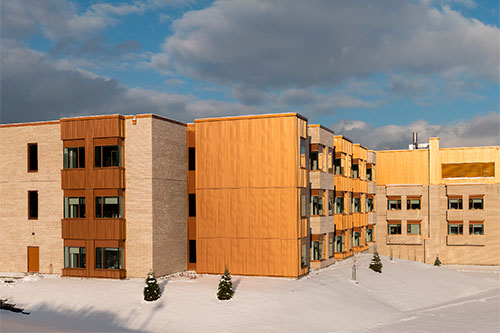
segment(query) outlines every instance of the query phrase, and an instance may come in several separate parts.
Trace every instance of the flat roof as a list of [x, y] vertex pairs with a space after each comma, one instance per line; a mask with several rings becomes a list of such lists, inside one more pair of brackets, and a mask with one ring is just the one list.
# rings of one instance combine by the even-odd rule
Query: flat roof
[[297, 113], [272, 113], [270, 114], [247, 115], [237, 116], [218, 117], [212, 118], [203, 118], [195, 119], [194, 122], [206, 122], [217, 121], [236, 120], [251, 119], [266, 118], [289, 117], [293, 116], [308, 121], [306, 117], [301, 115]]

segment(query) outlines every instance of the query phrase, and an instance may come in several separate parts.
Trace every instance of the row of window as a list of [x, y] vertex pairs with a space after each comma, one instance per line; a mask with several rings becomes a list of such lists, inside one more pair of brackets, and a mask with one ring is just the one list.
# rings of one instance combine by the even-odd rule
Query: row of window
[[[336, 252], [340, 253], [345, 251], [345, 236], [341, 235], [337, 235], [333, 237], [328, 237], [328, 251], [329, 257], [333, 256], [335, 251]], [[311, 242], [311, 260], [324, 260], [324, 253], [323, 249], [324, 245], [324, 240], [316, 240]], [[362, 246], [361, 241], [361, 232], [357, 231], [350, 231], [353, 232], [348, 235], [351, 240], [351, 247], [357, 247]], [[365, 232], [365, 242], [373, 242], [373, 228], [367, 228]]]
[[[328, 198], [328, 215], [331, 216], [335, 211], [335, 214], [341, 214], [345, 213], [344, 204], [345, 198], [342, 196], [337, 197], [333, 197], [333, 191], [330, 191], [330, 194]], [[310, 216], [322, 216], [326, 215], [324, 209], [324, 203], [323, 205], [324, 197], [321, 194], [317, 195], [311, 195], [310, 210]], [[361, 212], [361, 198], [355, 197], [351, 199], [350, 212]], [[365, 212], [370, 212], [374, 210], [374, 199], [371, 197], [367, 197], [365, 200]], [[306, 217], [305, 204], [305, 195], [303, 195], [302, 212], [302, 217]]]
[[[124, 253], [123, 248], [101, 247], [96, 247], [95, 269], [124, 269]], [[64, 268], [86, 268], [86, 247], [64, 247]]]
[[[471, 221], [469, 224], [469, 235], [484, 235], [484, 222], [480, 221]], [[448, 222], [448, 235], [463, 235], [463, 222]], [[421, 221], [408, 221], [407, 224], [407, 235], [421, 235]], [[401, 235], [402, 231], [401, 222], [397, 221], [390, 221], [387, 225], [388, 229], [387, 233], [390, 235]]]
[[[480, 197], [476, 198], [469, 198], [469, 210], [480, 209], [484, 209], [484, 198]], [[421, 199], [417, 198], [406, 199], [406, 210], [421, 210]], [[463, 203], [462, 198], [448, 198], [448, 209], [450, 210], [459, 209], [463, 209]], [[401, 199], [393, 198], [387, 199], [387, 210], [401, 210]]]

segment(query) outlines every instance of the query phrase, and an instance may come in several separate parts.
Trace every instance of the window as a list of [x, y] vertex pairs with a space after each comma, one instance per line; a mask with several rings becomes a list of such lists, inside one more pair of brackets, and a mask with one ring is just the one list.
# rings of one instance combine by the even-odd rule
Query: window
[[388, 202], [387, 209], [388, 210], [401, 210], [401, 199], [388, 199], [387, 204]]
[[196, 194], [189, 194], [189, 204], [188, 202], [189, 208], [189, 217], [196, 217]]
[[64, 169], [71, 168], [85, 168], [85, 148], [83, 147], [72, 147], [70, 148], [64, 148], [63, 151], [63, 167]]
[[368, 167], [367, 165], [366, 173], [366, 177], [368, 181], [372, 181], [372, 167]]
[[312, 216], [317, 215], [323, 215], [323, 197], [320, 195], [312, 195], [311, 198], [311, 214]]
[[335, 236], [335, 252], [343, 252], [345, 240], [344, 242], [344, 236], [342, 236], [338, 235], [340, 236]]
[[122, 197], [103, 197], [99, 196], [95, 198], [95, 218], [123, 218], [123, 208]]
[[393, 221], [389, 222], [388, 223], [388, 234], [391, 235], [401, 235], [401, 222]]
[[421, 225], [420, 221], [416, 221], [412, 222], [407, 222], [407, 234], [410, 235], [420, 235], [421, 233]]
[[64, 267], [67, 268], [85, 268], [86, 266], [86, 248], [84, 247], [64, 247]]
[[29, 143], [28, 146], [28, 172], [37, 172], [38, 170], [38, 154], [37, 143]]
[[[314, 151], [312, 147], [311, 149], [310, 154], [310, 170], [321, 170], [320, 160], [319, 157], [321, 153], [320, 151]], [[318, 145], [318, 148], [315, 149], [321, 150], [321, 146]]]
[[312, 241], [311, 250], [312, 256], [312, 260], [322, 260], [323, 258], [323, 241]]
[[359, 164], [352, 164], [352, 177], [355, 178], [359, 178]]
[[195, 170], [195, 148], [193, 147], [189, 147], [188, 150], [188, 170], [191, 171]]
[[339, 158], [336, 158], [334, 161], [334, 174], [337, 175], [343, 175], [343, 169], [341, 161], [343, 161]]
[[301, 194], [301, 217], [307, 217], [307, 209], [306, 200], [306, 196], [305, 194]]
[[484, 223], [482, 222], [474, 222], [470, 221], [469, 224], [469, 235], [484, 235]]
[[28, 219], [37, 219], [38, 217], [38, 192], [36, 191], [28, 191]]
[[306, 244], [302, 244], [301, 249], [301, 267], [303, 268], [307, 266], [306, 255], [307, 255], [306, 250]]
[[372, 197], [368, 197], [367, 199], [366, 197], [366, 211], [368, 212], [372, 212], [374, 208], [374, 206], [373, 201], [374, 201]]
[[460, 222], [448, 222], [448, 235], [463, 235], [463, 224], [460, 220]]
[[333, 165], [333, 150], [329, 148], [328, 149], [328, 171], [329, 173], [333, 173], [334, 172]]
[[463, 209], [463, 205], [462, 198], [448, 198], [448, 208], [449, 210], [456, 209]]
[[483, 209], [484, 207], [484, 201], [482, 197], [480, 198], [469, 198], [469, 208], [470, 210], [475, 209]]
[[300, 167], [306, 169], [307, 167], [307, 149], [306, 144], [307, 146], [307, 142], [305, 139], [301, 138], [300, 141]]
[[189, 240], [189, 263], [196, 263], [196, 240]]
[[329, 253], [329, 257], [333, 257], [334, 253], [334, 237], [333, 233], [331, 233], [328, 238], [329, 244], [328, 249]]
[[328, 191], [328, 215], [331, 216], [333, 215], [334, 209], [334, 200], [333, 191]]
[[353, 245], [354, 247], [358, 247], [360, 246], [361, 238], [361, 233], [356, 231], [354, 232], [353, 233]]
[[412, 199], [407, 199], [407, 210], [420, 210], [421, 208], [421, 199], [419, 198], [410, 198]]
[[64, 218], [85, 218], [86, 215], [85, 210], [85, 197], [64, 197]]
[[367, 228], [366, 231], [366, 241], [369, 242], [373, 242], [373, 228]]
[[355, 197], [354, 199], [353, 197], [353, 212], [361, 212], [361, 199], [359, 197]]
[[97, 247], [96, 250], [96, 269], [123, 269], [123, 248]]
[[95, 168], [106, 167], [113, 167], [122, 166], [122, 150], [120, 145], [112, 145], [108, 146], [95, 146]]
[[454, 163], [442, 164], [442, 178], [462, 178], [485, 177], [495, 177], [495, 162], [488, 162], [486, 163]]
[[343, 214], [344, 212], [344, 197], [342, 196], [339, 196], [335, 197], [335, 213], [338, 214]]

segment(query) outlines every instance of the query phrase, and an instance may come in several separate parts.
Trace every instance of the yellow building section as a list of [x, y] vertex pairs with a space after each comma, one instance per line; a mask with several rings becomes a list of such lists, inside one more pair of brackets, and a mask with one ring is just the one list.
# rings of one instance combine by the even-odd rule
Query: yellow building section
[[425, 185], [429, 184], [429, 149], [420, 149], [418, 150], [404, 150], [382, 151], [377, 151], [377, 186], [381, 185], [396, 184], [418, 184]]
[[295, 277], [308, 273], [308, 269], [300, 264], [304, 248], [309, 250], [309, 246], [304, 246], [309, 227], [306, 219], [301, 219], [302, 212], [300, 203], [308, 183], [307, 168], [300, 163], [301, 145], [307, 148], [307, 120], [296, 114], [284, 114], [196, 120], [196, 233], [197, 257], [196, 270], [200, 273], [221, 274], [227, 266], [232, 274]]
[[440, 160], [442, 167], [442, 183], [448, 184], [461, 183], [474, 183], [478, 182], [490, 184], [495, 183], [500, 183], [500, 146], [492, 146], [488, 147], [476, 147], [454, 148], [440, 148]]

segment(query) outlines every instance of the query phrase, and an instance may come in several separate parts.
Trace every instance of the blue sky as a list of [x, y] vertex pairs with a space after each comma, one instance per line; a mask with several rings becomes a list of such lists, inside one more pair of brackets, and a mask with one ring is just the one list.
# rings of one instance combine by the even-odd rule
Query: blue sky
[[439, 135], [443, 146], [500, 145], [499, 86], [499, 1], [449, 0], [355, 0], [347, 2], [327, 1], [210, 1], [144, 0], [140, 1], [2, 0], [1, 5], [1, 123], [56, 119], [62, 117], [108, 113], [154, 113], [190, 123], [194, 118], [293, 111], [307, 116], [311, 123], [320, 123], [373, 149], [406, 148], [413, 131], [418, 131], [422, 140]]

